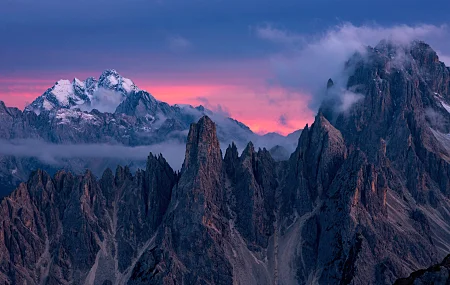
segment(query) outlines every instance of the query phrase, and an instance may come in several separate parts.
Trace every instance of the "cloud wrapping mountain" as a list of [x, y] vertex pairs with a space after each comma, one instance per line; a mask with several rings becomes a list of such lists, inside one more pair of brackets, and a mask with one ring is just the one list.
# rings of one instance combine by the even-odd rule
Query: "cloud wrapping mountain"
[[[256, 35], [265, 40], [283, 44], [285, 48], [271, 57], [272, 66], [276, 82], [289, 90], [296, 90], [306, 95], [305, 101], [309, 101], [309, 107], [316, 112], [326, 96], [326, 87], [324, 83], [328, 78], [332, 78], [337, 88], [335, 95], [341, 101], [346, 102], [337, 109], [347, 109], [347, 105], [353, 101], [357, 95], [348, 93], [346, 86], [349, 74], [345, 69], [345, 64], [356, 51], [364, 57], [367, 46], [374, 46], [384, 39], [400, 45], [409, 45], [412, 40], [422, 40], [432, 44], [446, 41], [449, 35], [448, 26], [420, 25], [414, 26], [402, 25], [387, 27], [374, 25], [356, 26], [350, 23], [345, 23], [328, 30], [321, 34], [309, 35], [296, 34], [267, 24], [256, 28]], [[445, 54], [440, 56], [446, 59]]]

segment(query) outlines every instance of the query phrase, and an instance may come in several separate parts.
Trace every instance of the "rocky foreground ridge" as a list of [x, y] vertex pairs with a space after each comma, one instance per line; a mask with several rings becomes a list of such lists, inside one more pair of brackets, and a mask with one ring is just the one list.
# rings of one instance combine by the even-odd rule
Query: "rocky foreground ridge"
[[[398, 278], [407, 278], [412, 272], [441, 262], [450, 252], [450, 140], [450, 72], [428, 45], [419, 41], [403, 47], [383, 42], [352, 57], [347, 64], [348, 80], [340, 92], [338, 83], [328, 86], [328, 96], [312, 125], [303, 129], [297, 148], [287, 161], [276, 162], [266, 149], [256, 149], [251, 142], [240, 154], [233, 143], [222, 154], [215, 124], [206, 116], [190, 126], [183, 166], [180, 172], [174, 172], [163, 157], [150, 154], [146, 168], [133, 174], [128, 168], [118, 167], [115, 172], [107, 170], [97, 179], [89, 170], [83, 175], [75, 175], [62, 171], [52, 177], [42, 171], [33, 172], [29, 180], [2, 201], [0, 207], [0, 282], [7, 284], [363, 284], [393, 284]], [[345, 110], [338, 108], [348, 91], [360, 98]], [[447, 269], [445, 260], [440, 267], [442, 272]]]

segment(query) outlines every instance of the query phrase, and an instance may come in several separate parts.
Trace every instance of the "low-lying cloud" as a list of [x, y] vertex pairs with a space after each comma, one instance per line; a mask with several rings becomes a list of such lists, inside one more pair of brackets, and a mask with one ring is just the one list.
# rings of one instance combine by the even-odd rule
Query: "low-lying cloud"
[[94, 92], [91, 100], [91, 104], [87, 106], [83, 106], [80, 108], [84, 111], [92, 111], [94, 108], [102, 112], [114, 113], [116, 109], [124, 99], [124, 95], [122, 93], [102, 88], [99, 88]]
[[176, 170], [180, 170], [184, 159], [185, 148], [185, 144], [177, 141], [170, 141], [158, 144], [147, 146], [139, 146], [133, 147], [121, 145], [99, 144], [53, 144], [38, 140], [29, 139], [25, 140], [9, 141], [0, 140], [0, 155], [9, 155], [19, 157], [33, 157], [38, 159], [42, 162], [46, 164], [58, 166], [63, 166], [66, 159], [89, 159], [93, 158], [104, 159], [111, 159], [135, 161], [145, 161], [150, 152], [157, 154], [161, 153], [170, 165]]
[[[346, 86], [347, 77], [343, 72], [345, 63], [356, 51], [364, 53], [365, 47], [377, 45], [383, 38], [399, 44], [407, 44], [414, 40], [422, 40], [428, 43], [441, 55], [441, 59], [447, 60], [448, 58], [440, 52], [449, 42], [448, 38], [449, 32], [446, 26], [422, 25], [413, 26], [401, 25], [389, 27], [375, 26], [357, 26], [346, 23], [328, 30], [321, 35], [302, 35], [277, 29], [272, 26], [262, 26], [256, 29], [256, 36], [264, 40], [268, 40], [279, 44], [284, 42], [285, 46], [279, 53], [273, 55], [271, 59], [275, 82], [288, 90], [294, 90], [298, 93], [309, 94], [309, 106], [314, 112], [318, 109], [325, 96], [327, 79], [332, 78], [337, 88]], [[344, 109], [350, 107], [349, 103], [357, 101], [355, 96], [351, 96], [343, 91], [334, 93], [346, 97], [338, 99], [344, 104], [339, 108]], [[292, 44], [296, 44], [294, 49]]]
[[[100, 175], [106, 167], [112, 167], [129, 164], [143, 168], [148, 155], [151, 151], [155, 155], [162, 154], [174, 170], [180, 170], [184, 160], [186, 143], [174, 140], [152, 145], [130, 147], [132, 146], [104, 144], [55, 144], [33, 139], [11, 141], [0, 140], [0, 155], [14, 156], [21, 158], [35, 158], [44, 164], [54, 166], [60, 168], [68, 168], [75, 171], [74, 167], [80, 162], [95, 172]], [[228, 146], [233, 141], [235, 141], [240, 152], [244, 149], [249, 141], [253, 142], [255, 148], [265, 148], [269, 149], [276, 145], [282, 145], [288, 152], [292, 152], [295, 148], [298, 137], [286, 138], [277, 134], [262, 136], [242, 132], [236, 135], [237, 141], [231, 138], [226, 141], [222, 140], [220, 143], [223, 154]], [[230, 120], [218, 132], [238, 131], [238, 128], [233, 127], [234, 122]], [[244, 135], [248, 140], [243, 139]]]
[[[54, 144], [41, 139], [5, 140], [0, 140], [0, 155], [12, 156], [22, 158], [36, 158], [45, 165], [68, 169], [72, 171], [78, 172], [86, 168], [93, 170], [98, 176], [107, 167], [114, 167], [118, 165], [130, 165], [135, 169], [145, 167], [145, 162], [150, 152], [157, 154], [161, 153], [174, 170], [180, 170], [185, 157], [186, 141], [188, 130], [177, 130], [167, 134], [168, 140], [157, 144], [138, 146], [129, 146], [117, 144]], [[217, 132], [223, 154], [230, 143], [234, 142], [241, 152], [251, 140], [256, 149], [263, 148], [270, 149], [277, 145], [284, 146], [289, 153], [295, 150], [299, 136], [284, 137], [276, 133], [262, 136], [256, 134], [237, 121], [230, 119], [227, 110], [218, 105], [214, 112], [185, 105], [179, 105], [183, 109], [183, 113], [187, 115], [186, 120], [196, 122], [206, 114], [217, 124]], [[166, 119], [163, 115], [158, 114], [159, 121], [152, 126], [159, 127]], [[288, 118], [283, 116], [284, 123], [288, 124]]]

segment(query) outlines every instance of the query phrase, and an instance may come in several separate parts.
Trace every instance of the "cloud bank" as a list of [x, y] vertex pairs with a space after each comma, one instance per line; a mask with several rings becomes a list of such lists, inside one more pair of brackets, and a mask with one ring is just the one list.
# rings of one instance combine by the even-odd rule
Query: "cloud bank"
[[150, 152], [157, 154], [161, 153], [170, 165], [176, 170], [180, 170], [184, 159], [185, 148], [185, 144], [177, 141], [170, 141], [158, 144], [147, 146], [142, 146], [132, 147], [120, 145], [98, 144], [53, 144], [37, 140], [29, 139], [25, 140], [11, 141], [0, 140], [0, 155], [9, 155], [19, 157], [34, 157], [46, 164], [60, 166], [65, 164], [64, 160], [69, 159], [89, 159], [93, 158], [100, 159], [111, 159], [135, 161], [145, 161]]
[[[320, 35], [301, 35], [277, 29], [271, 26], [263, 26], [256, 29], [256, 36], [264, 40], [285, 44], [285, 48], [270, 58], [274, 75], [274, 82], [290, 90], [296, 90], [303, 94], [309, 94], [309, 106], [314, 112], [318, 109], [325, 93], [326, 85], [328, 78], [332, 78], [337, 87], [345, 86], [347, 78], [343, 73], [344, 63], [357, 51], [363, 53], [366, 46], [374, 46], [384, 39], [390, 40], [400, 44], [407, 44], [414, 40], [422, 40], [428, 43], [438, 51], [443, 42], [448, 42], [449, 29], [445, 26], [425, 25], [412, 26], [402, 25], [389, 27], [375, 26], [356, 26], [349, 23], [345, 23], [328, 30]], [[346, 98], [339, 98], [344, 104], [338, 108], [344, 109], [348, 108], [358, 95], [345, 93], [342, 89], [338, 93]], [[441, 59], [448, 61], [448, 57], [441, 53]], [[296, 44], [294, 49], [292, 43]]]
[[[73, 164], [69, 161], [74, 160], [81, 163], [89, 163], [100, 164], [99, 168], [106, 163], [111, 164], [131, 164], [143, 165], [149, 153], [158, 154], [162, 154], [174, 170], [180, 170], [185, 157], [186, 141], [188, 130], [183, 131], [174, 131], [168, 135], [170, 139], [162, 143], [142, 146], [133, 146], [105, 144], [55, 144], [36, 139], [10, 140], [0, 140], [0, 155], [12, 156], [26, 158], [31, 157], [36, 158], [44, 164], [60, 167], [69, 167]], [[181, 106], [186, 114], [192, 116], [193, 121], [198, 121], [205, 113], [217, 124], [217, 131], [223, 155], [228, 145], [234, 142], [241, 152], [251, 140], [256, 149], [261, 148], [270, 149], [277, 145], [283, 146], [290, 153], [294, 151], [298, 140], [298, 136], [285, 137], [275, 133], [269, 134], [264, 136], [260, 136], [252, 132], [240, 123], [228, 117], [228, 113], [218, 106], [218, 112], [212, 112], [207, 109], [203, 111], [189, 106]], [[160, 121], [166, 121], [163, 116]], [[286, 125], [288, 119], [284, 118]]]

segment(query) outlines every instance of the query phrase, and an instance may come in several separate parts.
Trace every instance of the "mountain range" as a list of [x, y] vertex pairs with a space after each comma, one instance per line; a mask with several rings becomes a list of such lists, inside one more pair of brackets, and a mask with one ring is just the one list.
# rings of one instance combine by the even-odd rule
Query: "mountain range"
[[287, 160], [276, 161], [267, 149], [257, 149], [250, 141], [242, 151], [232, 142], [223, 149], [220, 138], [220, 125], [206, 115], [190, 125], [181, 170], [175, 172], [163, 156], [149, 153], [145, 168], [132, 172], [129, 167], [107, 168], [98, 179], [90, 170], [78, 175], [62, 170], [51, 176], [43, 170], [34, 171], [28, 180], [0, 202], [0, 282], [6, 284], [343, 284], [449, 284], [450, 224], [450, 71], [428, 44], [418, 41], [405, 45], [385, 41], [354, 54], [345, 65], [346, 80], [324, 80], [323, 91], [326, 97], [312, 124], [303, 129], [295, 149]]
[[91, 77], [83, 81], [76, 78], [71, 81], [62, 79], [36, 99], [22, 111], [16, 108], [8, 108], [0, 100], [0, 197], [10, 192], [21, 182], [26, 181], [32, 171], [44, 169], [53, 175], [59, 168], [81, 174], [87, 167], [98, 176], [108, 167], [115, 168], [118, 164], [127, 165], [134, 171], [145, 166], [145, 158], [149, 151], [165, 153], [172, 167], [179, 169], [182, 163], [182, 156], [190, 124], [197, 121], [202, 115], [208, 115], [218, 123], [218, 137], [224, 146], [234, 141], [242, 150], [248, 141], [252, 141], [259, 147], [273, 148], [276, 159], [286, 159], [296, 145], [300, 130], [286, 137], [272, 133], [263, 136], [253, 133], [247, 126], [223, 113], [216, 113], [201, 106], [195, 107], [188, 105], [170, 105], [156, 99], [149, 93], [138, 88], [132, 80], [123, 77], [114, 70], [105, 70], [98, 79]]

